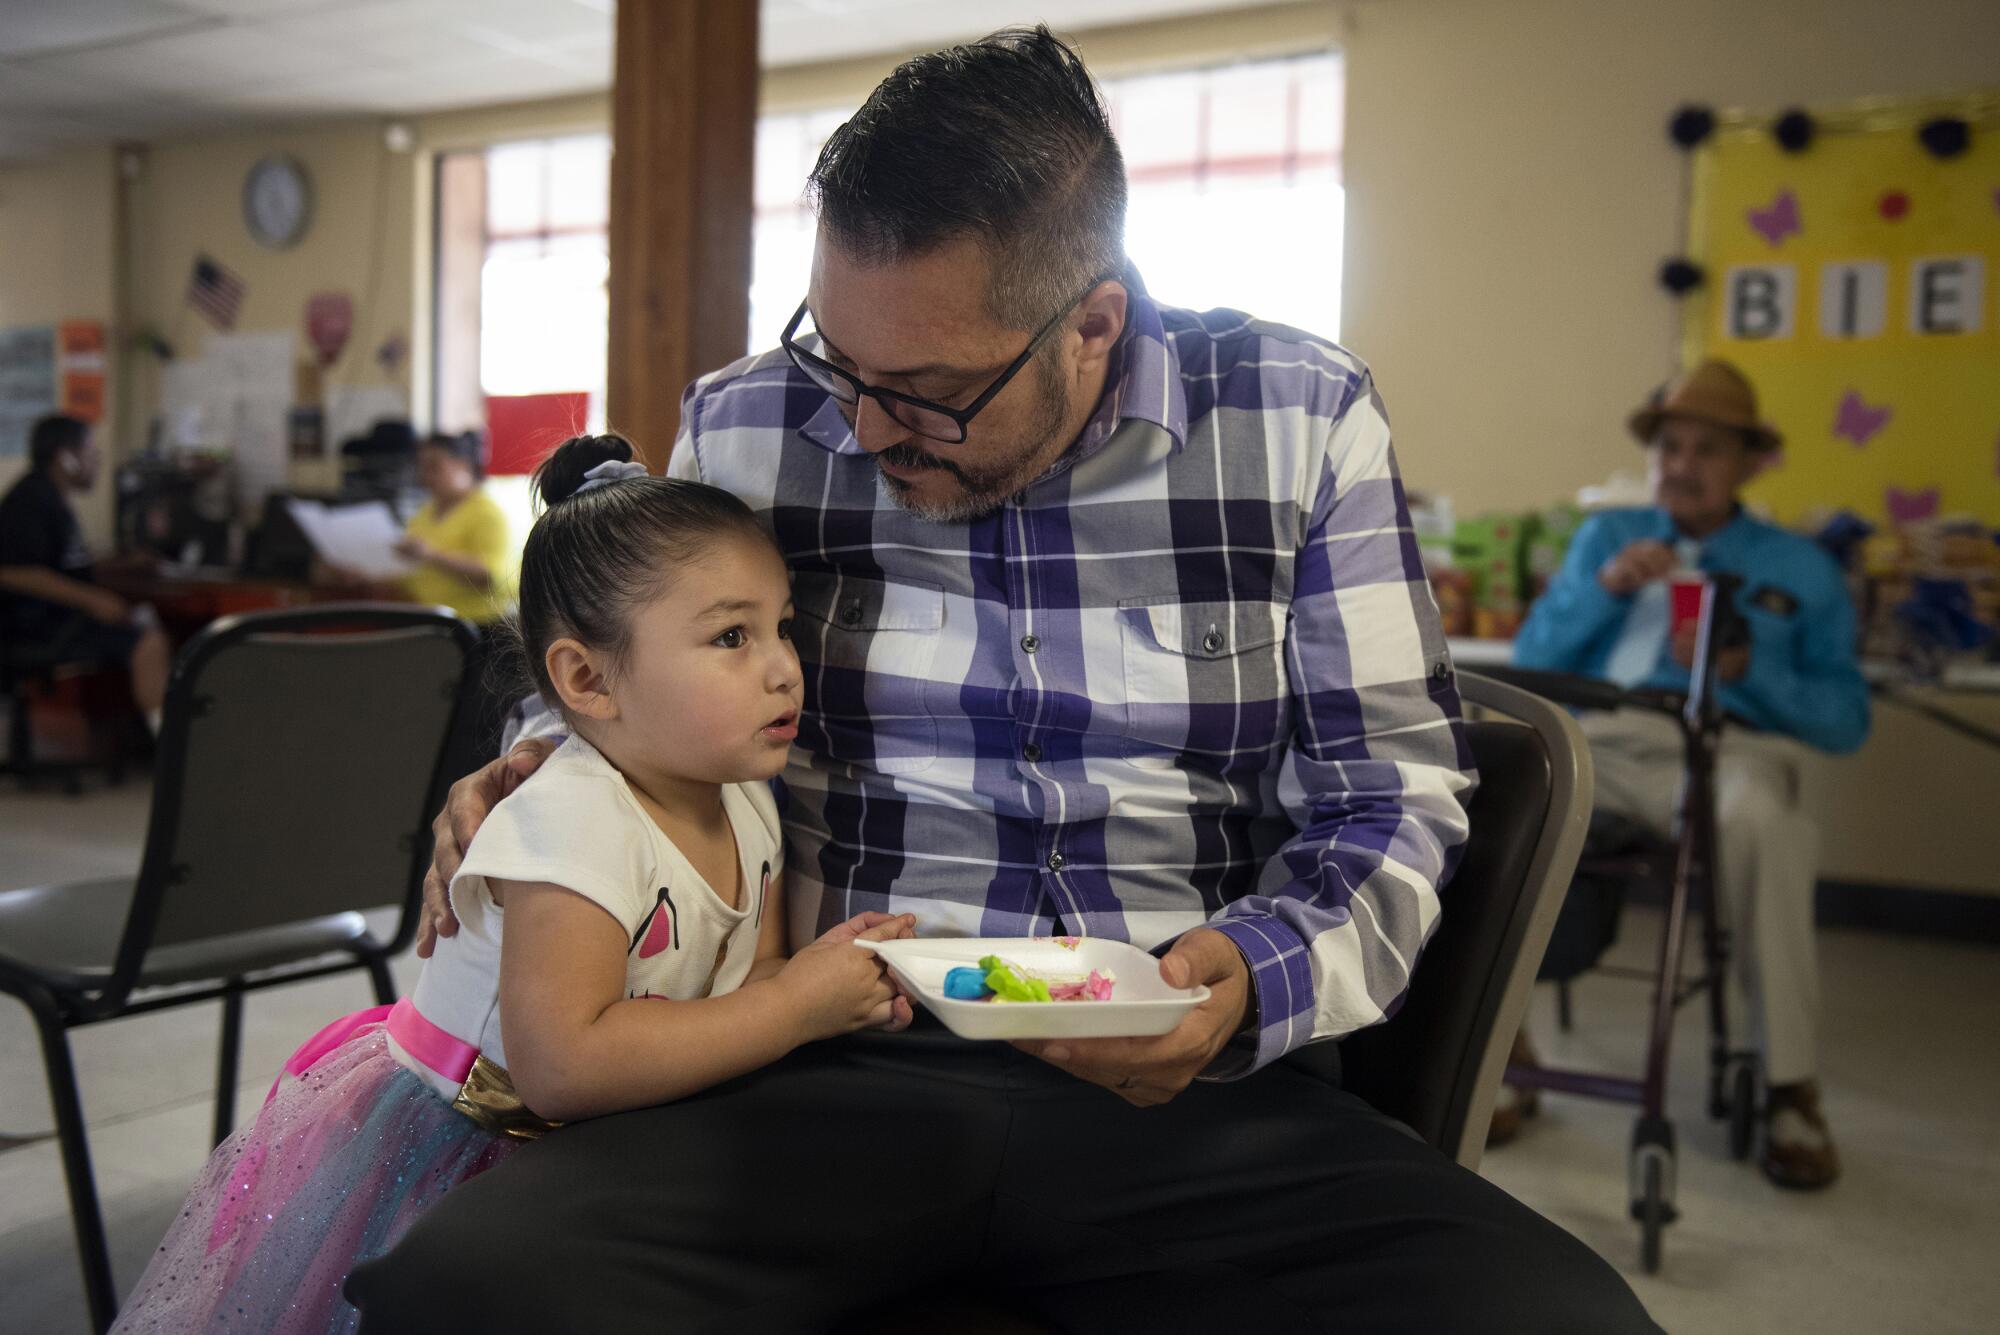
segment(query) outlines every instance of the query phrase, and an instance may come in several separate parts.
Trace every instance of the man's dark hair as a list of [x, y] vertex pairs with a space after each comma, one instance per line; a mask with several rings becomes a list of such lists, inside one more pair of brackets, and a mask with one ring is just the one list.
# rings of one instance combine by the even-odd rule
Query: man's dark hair
[[39, 472], [48, 469], [60, 452], [81, 447], [87, 439], [88, 425], [79, 418], [62, 414], [51, 414], [38, 419], [31, 429], [29, 445], [30, 463], [32, 470]]
[[1123, 160], [1095, 85], [1076, 52], [1044, 27], [1003, 29], [976, 42], [911, 59], [892, 71], [855, 114], [826, 140], [807, 187], [822, 225], [841, 249], [867, 263], [893, 262], [965, 237], [981, 243], [992, 265], [989, 308], [1000, 322], [1022, 331], [1037, 328], [1095, 277], [1122, 269], [1126, 184]]

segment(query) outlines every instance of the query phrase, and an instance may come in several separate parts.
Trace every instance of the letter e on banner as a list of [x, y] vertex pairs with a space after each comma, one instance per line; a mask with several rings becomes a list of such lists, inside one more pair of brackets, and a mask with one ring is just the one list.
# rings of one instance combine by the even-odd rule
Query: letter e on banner
[[1828, 263], [1820, 271], [1819, 304], [1819, 332], [1828, 339], [1847, 340], [1877, 337], [1883, 333], [1886, 323], [1887, 289], [1887, 266], [1880, 261]]
[[1979, 254], [1917, 259], [1911, 266], [1909, 326], [1913, 334], [1976, 333], [1982, 326], [1984, 295], [1984, 260]]
[[1793, 334], [1796, 297], [1796, 271], [1794, 265], [1770, 265], [1736, 266], [1728, 270], [1724, 289], [1723, 336], [1730, 340], [1753, 341], [1790, 338]]

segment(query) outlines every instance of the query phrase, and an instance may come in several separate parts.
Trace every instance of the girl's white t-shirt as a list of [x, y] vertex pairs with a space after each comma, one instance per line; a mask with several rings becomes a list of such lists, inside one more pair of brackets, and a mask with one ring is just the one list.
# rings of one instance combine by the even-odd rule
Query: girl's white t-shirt
[[[624, 777], [589, 742], [573, 734], [518, 789], [498, 804], [481, 825], [449, 889], [459, 933], [440, 939], [410, 996], [422, 1017], [504, 1067], [506, 1059], [498, 1009], [503, 910], [490, 893], [489, 879], [553, 883], [591, 900], [617, 920], [626, 935], [626, 996], [688, 1000], [726, 993], [742, 985], [754, 962], [768, 889], [781, 868], [782, 840], [776, 803], [768, 783], [725, 784], [721, 793], [741, 861], [741, 902], [732, 909], [643, 810]], [[398, 1058], [449, 1098], [458, 1089], [397, 1049]]]

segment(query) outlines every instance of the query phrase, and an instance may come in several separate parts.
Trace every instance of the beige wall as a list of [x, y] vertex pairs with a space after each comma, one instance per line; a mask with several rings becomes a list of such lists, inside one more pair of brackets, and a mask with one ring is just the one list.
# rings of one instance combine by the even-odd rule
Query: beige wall
[[[116, 189], [116, 158], [109, 147], [69, 153], [46, 162], [0, 168], [0, 327], [52, 324], [67, 319], [114, 321], [115, 252], [113, 220]], [[107, 540], [112, 522], [109, 487], [100, 483], [95, 494], [78, 505], [79, 518], [93, 544]], [[26, 467], [24, 458], [0, 459], [0, 491], [4, 491]]]
[[[153, 145], [131, 189], [128, 226], [133, 322], [156, 327], [184, 355], [198, 355], [209, 327], [184, 301], [188, 273], [197, 253], [207, 253], [244, 279], [248, 292], [237, 324], [240, 330], [303, 330], [304, 302], [317, 291], [347, 291], [355, 301], [356, 327], [344, 354], [326, 373], [327, 386], [395, 383], [406, 389], [420, 418], [428, 406], [429, 289], [431, 221], [429, 177], [433, 154], [506, 140], [607, 129], [609, 95], [599, 94], [411, 117], [414, 151], [397, 153], [385, 146], [382, 119], [358, 118], [286, 129], [200, 135]], [[1337, 14], [1328, 4], [1284, 4], [1081, 34], [1087, 56], [1106, 72], [1179, 61], [1330, 46]], [[313, 181], [316, 213], [306, 237], [290, 251], [269, 252], [252, 241], [242, 225], [240, 199], [244, 177], [259, 157], [286, 153], [303, 161]], [[759, 98], [769, 111], [859, 101], [906, 52], [877, 57], [768, 71]], [[140, 356], [127, 367], [135, 405], [124, 445], [136, 446], [157, 399], [157, 364]], [[410, 339], [415, 355], [407, 368], [391, 377], [374, 363], [373, 353], [395, 331]], [[64, 268], [85, 262], [66, 253], [55, 257]], [[36, 243], [23, 254], [53, 255], [48, 247]], [[93, 206], [92, 217], [108, 219], [108, 210]]]
[[1660, 260], [1678, 250], [1682, 231], [1681, 156], [1665, 139], [1665, 120], [1682, 101], [1757, 108], [1972, 90], [2000, 84], [2000, 4], [1987, 0], [1660, 0], [1649, 4], [1577, 0], [1356, 0], [1348, 36], [1347, 227], [1343, 339], [1374, 365], [1397, 435], [1403, 468], [1411, 484], [1452, 493], [1461, 511], [1543, 504], [1636, 460], [1619, 427], [1625, 413], [1673, 367], [1676, 309], [1653, 281]]
[[[190, 272], [197, 256], [204, 253], [244, 280], [246, 292], [235, 327], [242, 332], [290, 331], [305, 355], [304, 308], [309, 297], [322, 291], [347, 292], [354, 302], [354, 326], [342, 356], [324, 371], [326, 386], [406, 383], [407, 365], [390, 375], [377, 364], [373, 352], [391, 335], [411, 338], [415, 165], [410, 154], [389, 151], [375, 122], [352, 122], [299, 131], [211, 135], [152, 146], [131, 188], [128, 229], [131, 264], [131, 315], [137, 327], [154, 327], [183, 356], [199, 356], [212, 328], [185, 300]], [[305, 164], [315, 196], [310, 227], [295, 247], [277, 252], [255, 243], [243, 224], [241, 198], [245, 177], [258, 159], [282, 152]], [[142, 410], [128, 424], [126, 445], [136, 445], [157, 401], [157, 360], [139, 355], [130, 363], [128, 384]]]
[[[1818, 0], [1662, 0], [1646, 5], [1595, 0], [1321, 0], [1076, 34], [1088, 59], [1105, 74], [1186, 60], [1342, 46], [1349, 52], [1345, 340], [1377, 368], [1412, 484], [1453, 493], [1462, 511], [1541, 504], [1635, 461], [1617, 426], [1628, 405], [1671, 368], [1676, 314], [1652, 274], [1679, 242], [1681, 158], [1664, 140], [1664, 118], [1684, 99], [1756, 107], [1959, 90], [1999, 82], [2000, 5], [1978, 0]], [[149, 150], [129, 204], [131, 314], [196, 352], [206, 329], [183, 302], [189, 264], [202, 249], [242, 275], [250, 288], [239, 327], [301, 330], [305, 298], [319, 290], [348, 290], [357, 302], [357, 329], [331, 383], [381, 383], [372, 352], [392, 332], [403, 331], [419, 354], [404, 374], [419, 412], [426, 403], [429, 154], [503, 139], [604, 128], [609, 100], [601, 95], [412, 118], [417, 151], [391, 153], [376, 119], [165, 142]], [[113, 313], [113, 154], [102, 148], [0, 173], [0, 323]], [[239, 204], [243, 175], [260, 155], [281, 150], [304, 159], [316, 183], [316, 219], [306, 240], [287, 253], [261, 251], [242, 229]], [[760, 95], [770, 110], [859, 99], [899, 56], [768, 71]], [[132, 365], [128, 438], [139, 434], [153, 404], [153, 369], [143, 357]]]

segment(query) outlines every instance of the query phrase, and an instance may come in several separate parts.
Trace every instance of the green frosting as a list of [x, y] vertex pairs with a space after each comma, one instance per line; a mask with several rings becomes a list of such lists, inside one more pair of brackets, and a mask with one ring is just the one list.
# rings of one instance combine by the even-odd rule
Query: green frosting
[[989, 955], [980, 959], [979, 967], [986, 971], [985, 982], [994, 995], [994, 1002], [1047, 1002], [1052, 1000], [1047, 983], [1038, 978], [1024, 978], [998, 956]]

